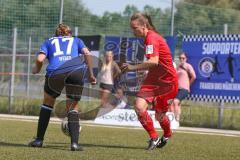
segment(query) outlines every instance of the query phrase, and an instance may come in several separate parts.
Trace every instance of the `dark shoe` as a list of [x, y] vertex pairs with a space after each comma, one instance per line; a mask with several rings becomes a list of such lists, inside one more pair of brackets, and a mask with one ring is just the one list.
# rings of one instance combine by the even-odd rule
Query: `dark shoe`
[[80, 145], [76, 143], [72, 143], [71, 146], [71, 151], [83, 151], [83, 149]]
[[166, 145], [169, 138], [166, 138], [162, 136], [160, 140], [160, 142], [157, 146], [157, 148], [161, 148], [165, 146]]
[[43, 143], [43, 140], [37, 139], [38, 138], [35, 139], [28, 144], [29, 147], [42, 147]]
[[152, 150], [156, 148], [160, 142], [160, 138], [158, 137], [159, 138], [151, 139], [149, 140], [149, 144], [147, 148], [145, 149], [148, 150]]

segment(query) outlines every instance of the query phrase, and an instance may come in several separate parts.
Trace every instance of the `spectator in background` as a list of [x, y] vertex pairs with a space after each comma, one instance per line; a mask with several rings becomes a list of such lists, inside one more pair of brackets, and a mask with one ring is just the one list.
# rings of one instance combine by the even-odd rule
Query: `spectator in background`
[[181, 53], [179, 57], [180, 62], [177, 68], [178, 82], [178, 87], [179, 87], [177, 96], [175, 97], [173, 102], [171, 106], [170, 107], [170, 111], [174, 113], [176, 120], [179, 121], [180, 119], [181, 110], [181, 106], [180, 105], [182, 100], [186, 98], [190, 92], [190, 86], [194, 81], [196, 79], [196, 75], [194, 70], [191, 64], [187, 63], [187, 57], [185, 53]]
[[100, 78], [100, 86], [101, 106], [103, 107], [107, 107], [108, 103], [108, 99], [110, 95], [112, 92], [114, 84], [114, 78], [115, 78], [122, 73], [118, 65], [113, 59], [113, 52], [111, 51], [106, 51], [104, 58], [102, 62], [102, 64], [100, 64], [100, 67], [101, 69], [99, 74]]

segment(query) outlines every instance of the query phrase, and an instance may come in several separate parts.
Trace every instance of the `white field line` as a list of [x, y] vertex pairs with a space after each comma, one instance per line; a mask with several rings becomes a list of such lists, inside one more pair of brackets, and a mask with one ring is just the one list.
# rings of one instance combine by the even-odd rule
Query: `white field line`
[[[235, 137], [239, 137], [240, 139], [240, 131], [230, 130], [215, 129], [201, 128], [183, 127], [181, 127], [178, 129], [172, 131], [178, 133], [197, 134], [205, 135], [220, 136]], [[37, 122], [38, 120], [38, 116], [26, 116], [16, 115], [0, 114], [0, 120], [22, 121], [29, 122]], [[96, 127], [115, 128], [120, 129], [132, 129], [143, 130], [143, 128], [142, 127], [124, 126], [118, 126], [108, 125], [96, 124], [92, 121], [81, 121], [81, 123], [83, 126]], [[50, 123], [55, 124], [59, 124], [61, 123], [61, 119], [52, 117]], [[162, 129], [158, 129], [159, 132]]]

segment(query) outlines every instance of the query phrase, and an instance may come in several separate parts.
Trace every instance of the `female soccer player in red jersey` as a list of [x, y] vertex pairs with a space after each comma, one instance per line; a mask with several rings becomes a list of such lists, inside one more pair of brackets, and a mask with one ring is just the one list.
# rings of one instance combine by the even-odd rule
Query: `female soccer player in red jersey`
[[[136, 13], [131, 16], [130, 25], [132, 30], [135, 36], [144, 38], [145, 51], [145, 55], [147, 59], [145, 62], [136, 65], [124, 64], [121, 68], [123, 72], [129, 71], [144, 70], [148, 70], [147, 76], [141, 86], [136, 99], [135, 106], [135, 110], [138, 116], [138, 118], [144, 128], [148, 133], [150, 137], [149, 144], [146, 150], [151, 150], [157, 147], [159, 148], [163, 147], [171, 136], [172, 132], [170, 128], [170, 122], [166, 114], [167, 111], [170, 104], [176, 95], [178, 88], [177, 74], [173, 66], [170, 50], [167, 44], [162, 36], [156, 31], [154, 26], [149, 16], [143, 13]], [[162, 137], [160, 138], [154, 127], [152, 119], [147, 111], [148, 104], [153, 104], [155, 111], [155, 116], [164, 132]]]

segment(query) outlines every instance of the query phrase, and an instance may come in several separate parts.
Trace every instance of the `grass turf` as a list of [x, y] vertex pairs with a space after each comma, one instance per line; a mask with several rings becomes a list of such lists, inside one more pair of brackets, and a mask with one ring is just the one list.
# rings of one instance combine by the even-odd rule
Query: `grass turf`
[[145, 151], [147, 136], [144, 130], [121, 129], [117, 128], [111, 128], [91, 126], [83, 126], [80, 141], [85, 150], [81, 152], [71, 152], [69, 149], [69, 138], [61, 133], [59, 124], [50, 124], [46, 134], [43, 148], [31, 148], [27, 147], [27, 144], [36, 133], [37, 122], [8, 121], [4, 120], [0, 120], [0, 160], [19, 159], [38, 159], [51, 160], [55, 159], [59, 160], [64, 159], [95, 160], [162, 160], [160, 159], [169, 160], [228, 160], [233, 159], [235, 160], [240, 159], [240, 137], [231, 137], [211, 135], [205, 135], [185, 133], [175, 133], [168, 145], [162, 149], [156, 149], [152, 151]]

